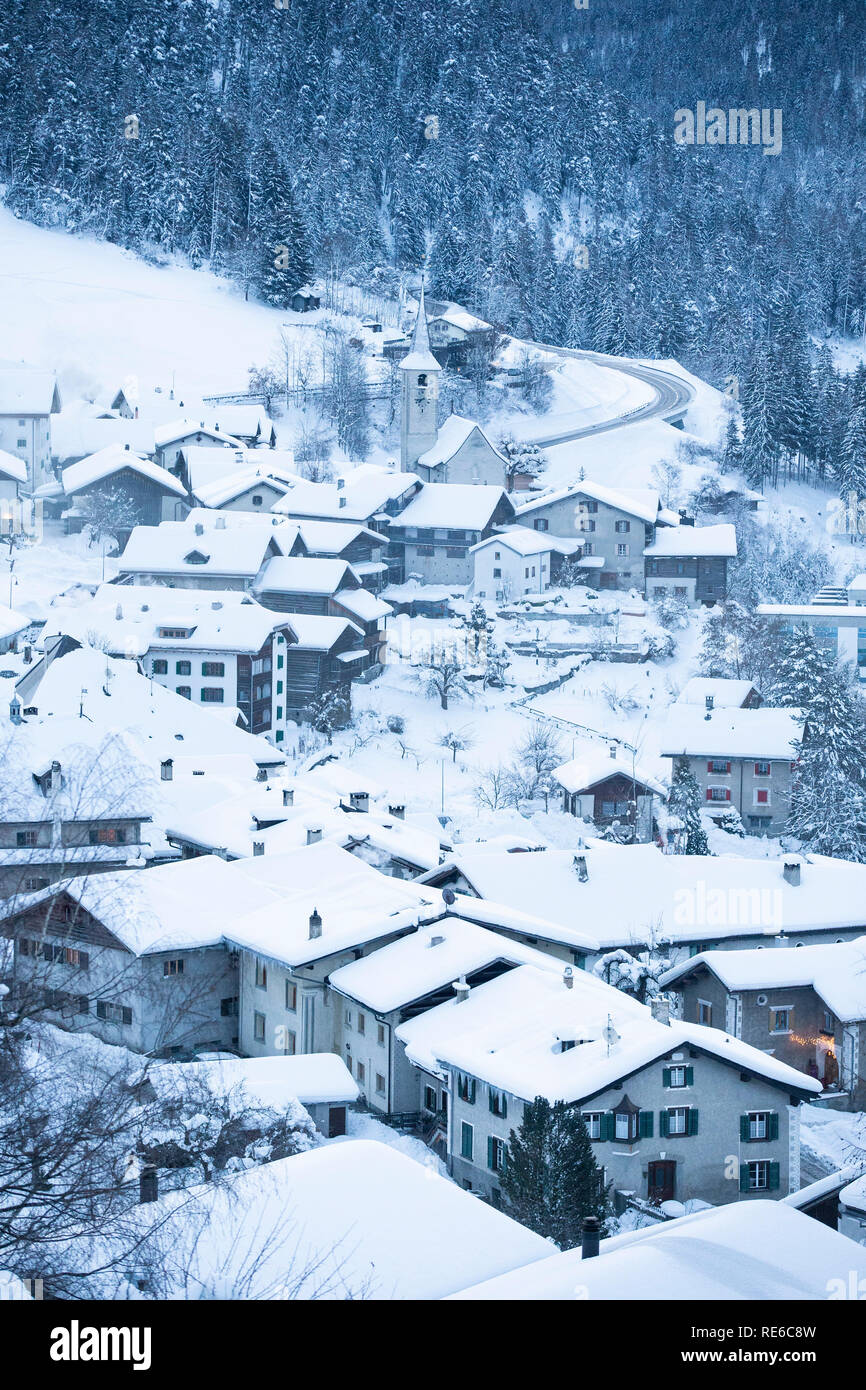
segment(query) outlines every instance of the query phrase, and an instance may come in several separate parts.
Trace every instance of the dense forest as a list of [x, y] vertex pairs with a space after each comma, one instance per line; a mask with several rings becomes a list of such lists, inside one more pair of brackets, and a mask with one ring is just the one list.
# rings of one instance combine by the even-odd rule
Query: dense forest
[[[828, 352], [815, 347], [824, 334], [866, 335], [866, 215], [862, 159], [866, 73], [866, 6], [855, 0], [820, 6], [788, 0], [732, 0], [711, 10], [694, 0], [590, 0], [585, 10], [568, 0], [131, 0], [5, 0], [0, 13], [0, 173], [8, 205], [21, 216], [105, 237], [151, 256], [180, 255], [238, 278], [250, 293], [280, 303], [288, 290], [316, 273], [389, 286], [425, 267], [428, 286], [502, 326], [538, 340], [625, 354], [675, 357], [719, 385], [734, 378], [744, 410], [744, 435], [729, 438], [729, 460], [743, 463], [755, 483], [793, 474], [866, 490], [866, 380], [834, 372]], [[782, 150], [674, 143], [674, 111], [699, 103], [782, 111]]]

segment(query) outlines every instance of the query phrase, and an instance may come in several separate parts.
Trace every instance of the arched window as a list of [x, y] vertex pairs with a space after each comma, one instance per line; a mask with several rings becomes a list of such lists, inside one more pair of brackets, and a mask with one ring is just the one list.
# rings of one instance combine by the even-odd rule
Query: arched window
[[419, 387], [426, 387], [428, 384], [428, 378], [426, 373], [421, 373], [423, 374], [419, 374], [417, 383]]

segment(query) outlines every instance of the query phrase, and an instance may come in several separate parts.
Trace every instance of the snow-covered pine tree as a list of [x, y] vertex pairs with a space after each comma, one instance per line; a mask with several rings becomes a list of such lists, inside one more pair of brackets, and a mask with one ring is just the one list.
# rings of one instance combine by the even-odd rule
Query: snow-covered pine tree
[[702, 804], [699, 786], [685, 759], [678, 759], [674, 766], [672, 783], [667, 805], [669, 812], [681, 821], [684, 831], [684, 853], [690, 855], [706, 855], [710, 852], [700, 815]]
[[594, 1216], [604, 1223], [609, 1207], [602, 1173], [595, 1160], [585, 1124], [578, 1110], [559, 1101], [553, 1107], [545, 1097], [539, 1096], [525, 1108], [520, 1128], [509, 1135], [507, 1163], [501, 1177], [501, 1187], [506, 1209], [516, 1220], [556, 1243], [564, 1251], [580, 1244], [582, 1222], [586, 1216]]
[[260, 152], [257, 179], [259, 186], [259, 201], [253, 212], [252, 225], [255, 247], [253, 282], [257, 292], [266, 302], [281, 308], [289, 307], [292, 294], [307, 283], [314, 273], [305, 223], [298, 208], [289, 178], [279, 164], [274, 151]]

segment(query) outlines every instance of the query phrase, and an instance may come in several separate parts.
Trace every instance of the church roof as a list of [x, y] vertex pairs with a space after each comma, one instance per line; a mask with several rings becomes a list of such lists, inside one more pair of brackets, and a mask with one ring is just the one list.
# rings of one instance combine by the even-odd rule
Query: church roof
[[410, 351], [400, 362], [401, 369], [417, 371], [440, 371], [440, 365], [430, 349], [428, 328], [424, 298], [424, 290], [422, 286]]

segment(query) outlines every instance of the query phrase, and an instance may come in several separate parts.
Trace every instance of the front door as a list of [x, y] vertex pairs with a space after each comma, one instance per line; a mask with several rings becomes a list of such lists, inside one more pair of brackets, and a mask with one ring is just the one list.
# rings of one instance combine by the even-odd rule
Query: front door
[[673, 1199], [675, 1188], [675, 1161], [663, 1160], [650, 1162], [648, 1166], [648, 1199], [660, 1202]]
[[346, 1134], [346, 1106], [332, 1106], [329, 1111], [329, 1137], [340, 1137]]

